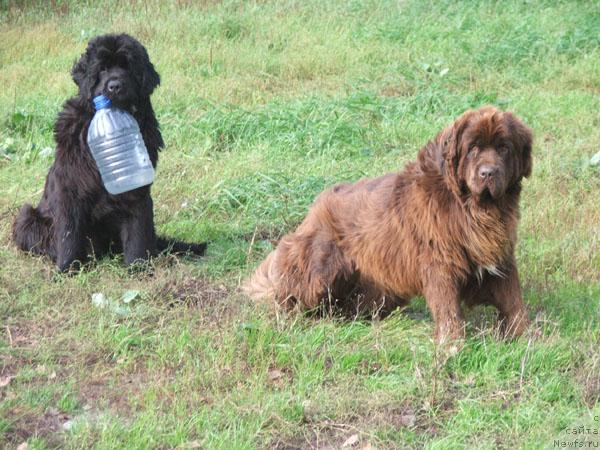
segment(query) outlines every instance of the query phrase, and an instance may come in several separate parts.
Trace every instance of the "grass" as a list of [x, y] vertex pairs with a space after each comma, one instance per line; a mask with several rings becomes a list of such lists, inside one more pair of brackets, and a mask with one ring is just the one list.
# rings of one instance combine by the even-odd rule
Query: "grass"
[[[597, 2], [527, 1], [488, 2], [348, 1], [176, 2], [0, 1], [0, 319], [0, 432], [0, 447], [13, 448], [26, 441], [29, 449], [196, 448], [349, 448], [551, 448], [554, 443], [598, 436], [565, 434], [565, 427], [598, 427], [600, 386], [600, 170], [588, 164], [600, 141], [600, 8]], [[534, 174], [524, 185], [517, 257], [532, 324], [527, 336], [509, 343], [497, 339], [493, 311], [479, 308], [469, 312], [468, 338], [460, 354], [442, 357], [431, 342], [432, 322], [422, 299], [383, 321], [368, 322], [272, 315], [238, 293], [239, 283], [271, 248], [270, 241], [296, 226], [317, 193], [334, 182], [395, 171], [414, 158], [420, 146], [465, 109], [490, 103], [515, 111], [535, 130]], [[76, 91], [68, 72], [90, 37], [108, 31], [129, 31], [145, 44], [163, 80], [153, 99], [166, 143], [153, 192], [158, 231], [190, 240], [209, 239], [208, 257], [198, 261], [157, 258], [154, 278], [129, 276], [118, 258], [97, 261], [75, 277], [58, 276], [48, 261], [18, 253], [10, 243], [10, 224], [21, 203], [38, 201], [52, 157], [52, 126], [63, 101]], [[114, 305], [99, 309], [92, 302], [93, 293], [103, 293]], [[128, 289], [139, 292], [128, 308], [121, 300]]]

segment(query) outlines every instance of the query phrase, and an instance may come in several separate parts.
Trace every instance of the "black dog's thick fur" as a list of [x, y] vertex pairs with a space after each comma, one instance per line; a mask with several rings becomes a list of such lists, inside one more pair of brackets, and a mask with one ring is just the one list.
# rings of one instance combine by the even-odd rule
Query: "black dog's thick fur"
[[118, 195], [111, 195], [105, 189], [87, 143], [88, 128], [95, 113], [92, 100], [95, 95], [107, 95], [115, 105], [130, 112], [137, 120], [152, 163], [156, 167], [159, 151], [164, 145], [149, 97], [161, 80], [149, 59], [146, 49], [135, 39], [125, 34], [99, 36], [90, 41], [86, 51], [72, 69], [72, 76], [79, 89], [78, 95], [68, 100], [59, 114], [54, 131], [57, 146], [54, 164], [48, 173], [42, 199], [36, 209], [27, 203], [22, 207], [13, 225], [13, 240], [20, 249], [37, 254], [47, 255], [57, 264], [59, 271], [66, 271], [85, 261], [90, 254], [97, 257], [110, 251], [123, 252], [126, 265], [145, 259], [164, 250], [182, 253], [189, 252], [200, 255], [204, 253], [206, 243], [193, 244], [156, 237], [153, 219], [153, 206], [149, 185]]

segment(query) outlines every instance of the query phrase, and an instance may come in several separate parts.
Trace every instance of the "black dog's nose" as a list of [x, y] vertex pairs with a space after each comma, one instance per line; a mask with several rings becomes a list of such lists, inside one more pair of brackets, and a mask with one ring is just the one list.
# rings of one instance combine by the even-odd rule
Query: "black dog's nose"
[[479, 168], [479, 176], [483, 179], [487, 179], [492, 177], [497, 173], [498, 169], [498, 168], [491, 166], [484, 165]]
[[117, 80], [110, 80], [107, 84], [107, 90], [111, 93], [117, 93], [121, 90], [122, 86], [122, 85], [121, 81]]

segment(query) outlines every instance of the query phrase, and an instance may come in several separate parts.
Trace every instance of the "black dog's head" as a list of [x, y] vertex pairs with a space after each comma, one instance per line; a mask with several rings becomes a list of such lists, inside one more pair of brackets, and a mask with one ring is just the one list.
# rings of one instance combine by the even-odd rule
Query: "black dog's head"
[[105, 95], [118, 107], [129, 110], [134, 109], [147, 99], [160, 82], [159, 75], [155, 70], [143, 45], [134, 38], [126, 34], [107, 34], [92, 39], [88, 44], [86, 51], [74, 65], [71, 72], [73, 79], [79, 88], [79, 95], [90, 102], [96, 95]]

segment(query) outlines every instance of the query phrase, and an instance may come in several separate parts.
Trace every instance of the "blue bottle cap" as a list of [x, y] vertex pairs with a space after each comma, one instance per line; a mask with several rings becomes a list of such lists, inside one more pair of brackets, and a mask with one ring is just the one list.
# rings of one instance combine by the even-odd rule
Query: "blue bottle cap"
[[93, 102], [96, 110], [100, 110], [101, 109], [110, 107], [112, 105], [111, 100], [107, 97], [103, 95], [99, 95], [99, 96], [94, 97]]

